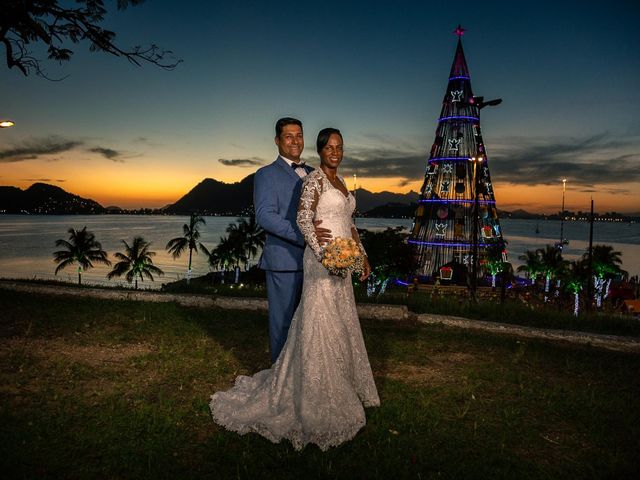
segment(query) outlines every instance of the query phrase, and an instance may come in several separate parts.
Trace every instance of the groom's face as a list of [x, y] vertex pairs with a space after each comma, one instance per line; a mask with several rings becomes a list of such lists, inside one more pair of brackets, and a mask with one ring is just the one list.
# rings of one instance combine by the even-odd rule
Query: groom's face
[[301, 127], [299, 125], [291, 124], [283, 127], [280, 135], [275, 138], [275, 142], [278, 147], [279, 154], [284, 157], [295, 162], [299, 162], [304, 146], [303, 132]]

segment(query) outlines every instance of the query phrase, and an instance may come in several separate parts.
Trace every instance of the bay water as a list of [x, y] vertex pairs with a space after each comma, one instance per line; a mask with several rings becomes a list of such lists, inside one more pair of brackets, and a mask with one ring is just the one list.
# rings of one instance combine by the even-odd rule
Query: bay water
[[[77, 270], [73, 265], [54, 275], [56, 265], [53, 260], [53, 251], [60, 249], [54, 246], [57, 239], [68, 239], [68, 228], [80, 229], [85, 226], [92, 231], [113, 262], [113, 253], [124, 250], [121, 240], [126, 240], [130, 245], [134, 236], [140, 235], [152, 243], [151, 250], [157, 252], [153, 262], [166, 273], [152, 282], [144, 281], [139, 287], [146, 288], [158, 288], [164, 282], [169, 282], [184, 278], [187, 269], [188, 251], [176, 260], [165, 249], [168, 240], [182, 235], [182, 225], [189, 222], [187, 216], [81, 215], [60, 216], [40, 215], [0, 215], [0, 278], [41, 279], [57, 279], [73, 282], [77, 282]], [[523, 263], [517, 258], [526, 251], [556, 243], [560, 237], [560, 221], [501, 219], [503, 234], [508, 243], [509, 259], [515, 267]], [[623, 267], [631, 275], [640, 275], [640, 223], [596, 222], [594, 226], [594, 244], [607, 244], [622, 253]], [[564, 237], [570, 241], [563, 251], [564, 258], [571, 260], [581, 257], [588, 247], [589, 223], [570, 221], [564, 223]], [[205, 217], [206, 224], [201, 228], [201, 242], [211, 251], [225, 234], [227, 226], [235, 221], [236, 217]], [[372, 230], [401, 226], [408, 232], [413, 220], [401, 219], [356, 218], [356, 227]], [[97, 265], [83, 274], [83, 282], [90, 284], [126, 285], [126, 280], [106, 280], [110, 267]], [[194, 277], [209, 272], [206, 256], [194, 251], [192, 268]], [[254, 265], [258, 259], [252, 259]]]

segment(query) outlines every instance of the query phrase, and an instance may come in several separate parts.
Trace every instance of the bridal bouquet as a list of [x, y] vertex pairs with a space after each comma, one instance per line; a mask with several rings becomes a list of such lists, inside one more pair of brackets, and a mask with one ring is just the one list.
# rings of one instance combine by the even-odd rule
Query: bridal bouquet
[[338, 237], [334, 239], [324, 248], [321, 263], [330, 273], [345, 278], [351, 272], [362, 273], [364, 270], [364, 258], [358, 244], [351, 238], [346, 238]]

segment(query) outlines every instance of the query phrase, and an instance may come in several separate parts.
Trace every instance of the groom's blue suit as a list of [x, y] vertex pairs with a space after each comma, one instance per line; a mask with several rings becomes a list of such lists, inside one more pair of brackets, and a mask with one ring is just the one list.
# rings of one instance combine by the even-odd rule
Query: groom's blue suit
[[[279, 156], [273, 163], [261, 168], [256, 172], [254, 180], [254, 204], [257, 222], [266, 232], [266, 241], [258, 267], [266, 271], [267, 290], [269, 306], [269, 333], [271, 358], [274, 363], [285, 343], [291, 320], [300, 300], [303, 276], [303, 268], [304, 238], [297, 225], [296, 220], [302, 184], [302, 179], [288, 163]], [[308, 174], [313, 169], [305, 166], [305, 170]]]

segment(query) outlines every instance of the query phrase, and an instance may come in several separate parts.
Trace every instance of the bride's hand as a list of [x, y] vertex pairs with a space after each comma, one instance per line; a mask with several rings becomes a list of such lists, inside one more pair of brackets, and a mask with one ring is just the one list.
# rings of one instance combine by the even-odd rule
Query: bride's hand
[[371, 267], [367, 257], [365, 255], [364, 260], [364, 272], [360, 275], [359, 279], [362, 283], [364, 281], [370, 276], [371, 272]]

